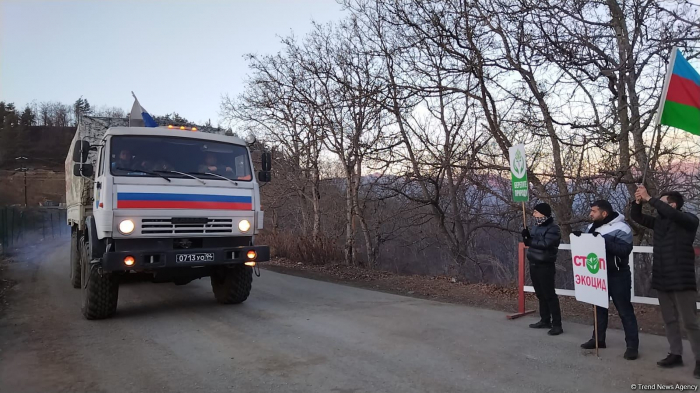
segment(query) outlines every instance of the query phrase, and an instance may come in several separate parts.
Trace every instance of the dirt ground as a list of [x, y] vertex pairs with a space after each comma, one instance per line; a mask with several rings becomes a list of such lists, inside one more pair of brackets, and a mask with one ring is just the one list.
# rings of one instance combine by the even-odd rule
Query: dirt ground
[[[268, 263], [264, 264], [263, 268], [282, 273], [369, 289], [419, 298], [472, 306], [487, 309], [503, 311], [505, 315], [517, 312], [518, 287], [501, 287], [483, 284], [470, 284], [461, 282], [449, 277], [404, 276], [382, 271], [374, 271], [342, 265], [307, 265], [285, 259], [275, 259]], [[564, 324], [568, 321], [593, 325], [593, 306], [579, 302], [571, 297], [559, 296]], [[664, 327], [658, 306], [635, 304], [635, 311], [641, 332], [664, 335]], [[616, 329], [621, 329], [622, 325], [616, 310], [611, 303], [609, 326]], [[537, 310], [537, 300], [534, 294], [526, 293], [526, 310]]]
[[8, 278], [7, 272], [10, 261], [9, 259], [0, 255], [0, 315], [2, 315], [2, 312], [7, 305], [7, 301], [4, 295], [14, 286], [15, 282]]

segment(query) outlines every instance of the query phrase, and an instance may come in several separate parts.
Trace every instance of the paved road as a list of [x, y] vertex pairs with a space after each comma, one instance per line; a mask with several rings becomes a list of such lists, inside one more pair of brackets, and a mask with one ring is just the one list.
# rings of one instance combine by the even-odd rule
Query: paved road
[[12, 264], [10, 274], [20, 282], [11, 292], [8, 307], [0, 320], [0, 392], [343, 392], [627, 392], [632, 383], [693, 383], [691, 365], [675, 370], [659, 370], [654, 362], [665, 354], [665, 339], [642, 334], [641, 358], [633, 362], [622, 360], [624, 346], [621, 331], [612, 331], [600, 359], [577, 347], [590, 334], [588, 326], [565, 324], [566, 334], [554, 338], [525, 327], [535, 318], [507, 321], [501, 313], [386, 294], [263, 271], [261, 278], [255, 278], [252, 297], [241, 306], [221, 306], [214, 302], [208, 280], [200, 280], [183, 287], [166, 284], [133, 283], [122, 286], [117, 317], [102, 321], [85, 321], [80, 314], [80, 293], [69, 286], [65, 246], [50, 251], [36, 253], [26, 261]]

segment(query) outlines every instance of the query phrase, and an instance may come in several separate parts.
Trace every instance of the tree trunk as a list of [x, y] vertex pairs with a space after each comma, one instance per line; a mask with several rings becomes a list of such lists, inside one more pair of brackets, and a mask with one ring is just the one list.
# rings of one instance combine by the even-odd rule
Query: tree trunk
[[354, 266], [356, 262], [356, 258], [354, 250], [355, 246], [355, 235], [354, 212], [354, 204], [352, 195], [353, 181], [351, 175], [347, 175], [346, 178], [347, 185], [346, 186], [346, 239], [344, 252], [345, 254], [345, 263], [348, 265]]
[[312, 184], [312, 191], [313, 197], [312, 201], [313, 213], [313, 223], [312, 234], [313, 242], [318, 245], [320, 242], [321, 220], [320, 194], [318, 184]]

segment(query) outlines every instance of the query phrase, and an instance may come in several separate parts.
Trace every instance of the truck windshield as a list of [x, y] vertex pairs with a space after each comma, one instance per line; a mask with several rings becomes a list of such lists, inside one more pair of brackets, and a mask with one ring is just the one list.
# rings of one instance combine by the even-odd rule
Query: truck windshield
[[196, 174], [196, 177], [212, 180], [226, 181], [222, 176], [229, 179], [239, 181], [252, 181], [252, 176], [247, 149], [243, 146], [213, 141], [161, 136], [115, 136], [111, 139], [110, 160], [110, 169], [113, 176], [156, 177], [167, 171], [167, 178], [191, 178], [188, 174]]

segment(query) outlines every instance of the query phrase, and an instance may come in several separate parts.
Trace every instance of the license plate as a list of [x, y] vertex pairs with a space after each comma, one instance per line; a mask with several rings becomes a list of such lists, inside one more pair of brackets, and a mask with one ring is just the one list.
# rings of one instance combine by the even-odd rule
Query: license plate
[[178, 263], [183, 262], [214, 262], [214, 253], [191, 253], [189, 254], [176, 254], [176, 260]]

